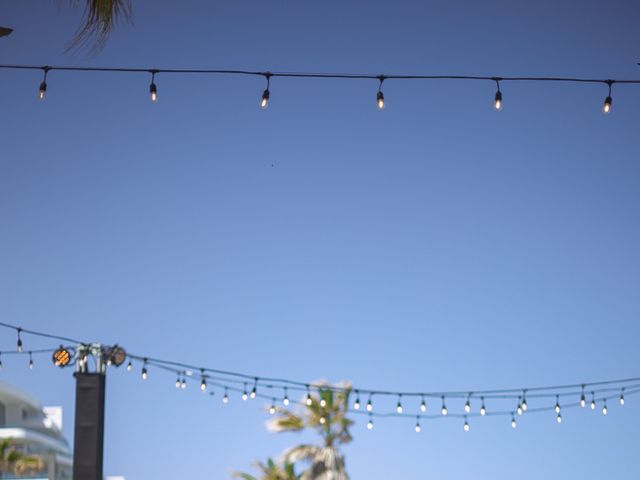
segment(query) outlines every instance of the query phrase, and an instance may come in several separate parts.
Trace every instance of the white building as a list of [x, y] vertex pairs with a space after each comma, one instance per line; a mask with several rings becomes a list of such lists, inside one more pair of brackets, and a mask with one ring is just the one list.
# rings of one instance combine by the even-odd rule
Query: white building
[[62, 432], [62, 407], [42, 407], [36, 399], [8, 384], [0, 381], [0, 439], [11, 439], [12, 443], [25, 453], [38, 455], [44, 460], [45, 466], [44, 470], [41, 474], [31, 478], [35, 480], [70, 480], [72, 476], [72, 452]]

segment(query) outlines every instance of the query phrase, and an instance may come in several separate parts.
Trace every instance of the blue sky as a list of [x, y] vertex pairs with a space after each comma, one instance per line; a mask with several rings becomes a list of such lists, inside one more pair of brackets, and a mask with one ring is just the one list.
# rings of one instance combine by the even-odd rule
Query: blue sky
[[[504, 84], [504, 111], [492, 111], [492, 83], [385, 82], [386, 110], [375, 110], [376, 81], [273, 80], [269, 110], [258, 109], [264, 79], [158, 76], [158, 104], [148, 101], [148, 75], [50, 73], [46, 102], [36, 101], [39, 72], [1, 71], [0, 76], [1, 133], [0, 182], [0, 319], [10, 323], [123, 346], [133, 352], [258, 374], [283, 376], [308, 381], [322, 378], [371, 387], [412, 390], [475, 389], [578, 382], [639, 375], [640, 169], [637, 152], [640, 87], [615, 86], [612, 115], [602, 116], [603, 85]], [[99, 56], [63, 53], [82, 13], [49, 1], [7, 1], [0, 22], [16, 31], [0, 41], [1, 63], [169, 67], [241, 68], [263, 70], [502, 75], [556, 75], [638, 79], [639, 7], [634, 1], [542, 1], [164, 2], [134, 1], [135, 26], [120, 26]], [[379, 420], [371, 433], [358, 418], [354, 443], [346, 449], [349, 472], [354, 479], [508, 479], [628, 477], [640, 468], [636, 450], [640, 409], [633, 399], [604, 416], [582, 411], [567, 412], [560, 428], [550, 416], [530, 416], [513, 432], [504, 418], [475, 421], [467, 435], [458, 421], [433, 422], [416, 436], [411, 420]], [[260, 403], [223, 405], [194, 390], [176, 391], [173, 377], [154, 370], [146, 383], [124, 371], [111, 371], [108, 379], [105, 472], [133, 478], [223, 478], [306, 437], [267, 434]], [[30, 372], [24, 359], [4, 359], [3, 379], [66, 411], [66, 433], [72, 438], [73, 378], [44, 359]], [[14, 348], [14, 335], [3, 334], [1, 349]], [[28, 337], [29, 349], [50, 344]]]

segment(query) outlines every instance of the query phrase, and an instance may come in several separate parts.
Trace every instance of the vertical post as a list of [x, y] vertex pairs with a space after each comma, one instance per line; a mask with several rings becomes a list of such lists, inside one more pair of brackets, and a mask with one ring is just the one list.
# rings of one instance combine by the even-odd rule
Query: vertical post
[[74, 373], [76, 380], [76, 396], [73, 463], [73, 480], [102, 480], [103, 468], [104, 417], [105, 405], [105, 380], [104, 369], [99, 368], [97, 373], [88, 373], [85, 367]]

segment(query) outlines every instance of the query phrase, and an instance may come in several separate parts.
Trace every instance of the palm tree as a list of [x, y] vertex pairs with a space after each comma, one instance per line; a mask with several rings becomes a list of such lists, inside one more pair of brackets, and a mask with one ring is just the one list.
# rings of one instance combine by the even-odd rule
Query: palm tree
[[103, 48], [109, 36], [116, 24], [118, 20], [124, 20], [130, 22], [132, 18], [131, 0], [69, 0], [72, 6], [77, 7], [79, 4], [84, 3], [85, 15], [82, 25], [74, 37], [68, 45], [68, 49], [84, 46], [93, 41], [93, 51], [96, 52]]
[[10, 439], [4, 439], [0, 441], [0, 474], [10, 473], [18, 476], [22, 476], [35, 473], [44, 469], [44, 461], [40, 456], [34, 455], [27, 455], [15, 449]]
[[296, 446], [285, 451], [282, 457], [283, 462], [294, 464], [301, 462], [309, 464], [309, 468], [301, 475], [301, 480], [348, 480], [348, 475], [345, 468], [345, 460], [340, 450], [341, 446], [348, 443], [353, 439], [348, 429], [354, 422], [347, 417], [351, 384], [340, 385], [336, 390], [327, 384], [318, 385], [317, 395], [309, 395], [305, 401], [303, 410], [297, 413], [287, 409], [277, 408], [277, 417], [268, 423], [268, 428], [275, 432], [291, 432], [312, 429], [321, 436], [323, 442], [319, 445], [305, 444]]
[[268, 459], [266, 464], [260, 462], [256, 462], [256, 466], [260, 471], [261, 476], [257, 477], [243, 472], [237, 472], [233, 474], [235, 478], [240, 478], [244, 480], [300, 480], [300, 475], [296, 475], [295, 473], [293, 464], [287, 463], [281, 466], [273, 461], [272, 459]]

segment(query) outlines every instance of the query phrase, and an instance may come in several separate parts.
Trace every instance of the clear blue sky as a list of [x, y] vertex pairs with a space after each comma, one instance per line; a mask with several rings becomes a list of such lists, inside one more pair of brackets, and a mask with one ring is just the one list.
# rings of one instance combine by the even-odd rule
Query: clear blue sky
[[[259, 78], [190, 78], [159, 76], [159, 103], [148, 101], [148, 75], [51, 73], [46, 102], [35, 100], [40, 73], [1, 71], [0, 76], [0, 318], [6, 322], [124, 346], [131, 351], [259, 374], [337, 381], [346, 379], [367, 387], [415, 390], [472, 389], [586, 381], [639, 375], [640, 294], [640, 166], [638, 162], [639, 87], [616, 86], [612, 115], [599, 112], [607, 89], [601, 85], [504, 84], [504, 111], [491, 111], [494, 84], [385, 82], [386, 110], [375, 110], [376, 82], [274, 80], [269, 110], [257, 108], [264, 81]], [[119, 28], [99, 56], [62, 53], [81, 15], [51, 1], [21, 0], [4, 3], [0, 23], [16, 30], [0, 42], [1, 63], [171, 67], [210, 67], [310, 71], [640, 77], [640, 8], [635, 1], [492, 1], [157, 2], [134, 0], [135, 26]], [[505, 419], [482, 419], [465, 435], [459, 421], [435, 421], [416, 436], [412, 420], [379, 420], [371, 433], [360, 418], [354, 429], [355, 442], [345, 450], [352, 479], [448, 479], [631, 478], [638, 470], [640, 397], [606, 416], [569, 410], [560, 428], [550, 415], [525, 417], [515, 432]], [[193, 389], [176, 392], [173, 377], [152, 370], [148, 383], [118, 370], [108, 377], [105, 473], [126, 475], [129, 480], [161, 478], [223, 478], [300, 440], [265, 432], [260, 404], [223, 406]], [[70, 371], [58, 371], [41, 357], [36, 369], [28, 372], [25, 359], [4, 359], [2, 378], [65, 410], [66, 433], [72, 438], [73, 382]], [[0, 348], [14, 348], [15, 337], [4, 333]], [[47, 344], [29, 337], [29, 349]]]

